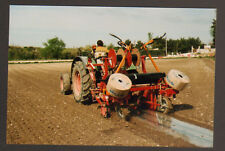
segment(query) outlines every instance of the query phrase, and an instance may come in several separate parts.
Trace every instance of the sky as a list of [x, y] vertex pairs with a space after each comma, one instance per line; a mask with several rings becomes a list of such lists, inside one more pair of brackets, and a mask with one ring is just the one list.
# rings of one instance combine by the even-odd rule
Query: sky
[[117, 39], [116, 39], [108, 34], [112, 33], [124, 40], [129, 39], [133, 42], [140, 40], [143, 42], [148, 42], [148, 32], [153, 33], [153, 37], [159, 36], [166, 33], [167, 39], [175, 39], [192, 37], [196, 38], [198, 37], [206, 44], [212, 41], [212, 38], [210, 34], [210, 28], [213, 19], [216, 19], [216, 9], [198, 8], [164, 8], [142, 7], [91, 7], [69, 6], [36, 6], [10, 5], [9, 32], [9, 45], [20, 46], [31, 46], [44, 47], [43, 43], [52, 38], [57, 37], [65, 42], [67, 48], [70, 48], [96, 44], [96, 41], [100, 39], [107, 45], [111, 43], [117, 45]]

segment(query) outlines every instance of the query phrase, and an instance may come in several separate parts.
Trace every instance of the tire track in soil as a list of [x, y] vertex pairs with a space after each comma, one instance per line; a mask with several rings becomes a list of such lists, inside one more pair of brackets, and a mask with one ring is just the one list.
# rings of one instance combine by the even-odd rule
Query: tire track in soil
[[[25, 138], [25, 139], [21, 141], [21, 143], [26, 144], [26, 142], [29, 142], [28, 137], [33, 143], [33, 140], [37, 140], [41, 143], [43, 143], [39, 137], [41, 135], [37, 135], [38, 132], [40, 134], [41, 132], [37, 130], [35, 125], [35, 127], [30, 127], [28, 122], [36, 123], [35, 119], [33, 118], [31, 118], [27, 117], [27, 114], [17, 114], [17, 115], [16, 119], [12, 119], [16, 122], [13, 123], [19, 126], [14, 126], [19, 128], [16, 128], [21, 131], [19, 132], [23, 135], [28, 136], [26, 137]], [[16, 108], [21, 108], [22, 111], [23, 107], [21, 104], [17, 103], [16, 104], [14, 104], [18, 107]], [[24, 129], [27, 128], [27, 130]], [[33, 131], [36, 130], [36, 132]]]
[[[34, 109], [36, 108], [33, 108], [33, 110]], [[30, 106], [32, 107], [32, 105]], [[38, 112], [37, 110], [36, 112]], [[36, 110], [34, 110], [34, 111], [35, 111]], [[50, 124], [51, 124], [51, 123], [50, 122]]]
[[[70, 63], [61, 63], [59, 64], [41, 64], [9, 65], [8, 101], [7, 132], [7, 143], [26, 144], [46, 144], [89, 145], [111, 145], [144, 146], [194, 146], [180, 140], [172, 138], [158, 131], [142, 125], [141, 123], [129, 122], [129, 123], [119, 120], [114, 112], [111, 119], [103, 119], [97, 109], [98, 104], [95, 103], [91, 105], [85, 106], [74, 102], [72, 95], [64, 96], [59, 92], [59, 79], [60, 73], [67, 72], [70, 70]], [[17, 128], [13, 128], [9, 126], [12, 122]], [[19, 133], [20, 139], [15, 140], [15, 139]], [[22, 117], [25, 122], [21, 122]]]
[[[23, 98], [26, 98], [28, 101], [25, 103], [21, 104], [20, 105], [17, 101], [16, 106], [16, 107], [23, 108], [20, 110], [25, 110], [29, 109], [28, 112], [32, 113], [30, 112], [34, 113], [30, 115], [34, 116], [34, 118], [30, 118], [29, 117], [30, 116], [26, 114], [26, 115], [22, 115], [21, 118], [20, 117], [20, 116], [17, 118], [20, 119], [27, 118], [26, 116], [28, 116], [28, 117], [28, 119], [31, 119], [32, 124], [33, 123], [38, 123], [36, 122], [37, 118], [35, 121], [35, 117], [39, 117], [40, 115], [43, 116], [45, 115], [41, 115], [39, 111], [37, 110], [36, 105], [37, 104], [31, 104], [29, 100], [25, 97], [27, 96], [23, 96]], [[38, 132], [39, 134], [43, 133], [42, 135], [45, 135], [45, 136], [47, 139], [47, 135], [44, 134], [46, 133], [44, 133], [41, 131], [39, 130], [44, 130], [43, 126], [41, 125], [39, 125], [39, 128], [36, 128], [36, 124], [33, 124], [33, 126], [37, 133]], [[23, 107], [26, 106], [26, 108]], [[42, 143], [42, 141], [39, 142]], [[36, 107], [34, 107], [35, 105]], [[16, 115], [18, 116], [18, 115], [20, 114]], [[39, 136], [41, 136], [40, 134]]]
[[[155, 60], [161, 71], [168, 73], [169, 69], [177, 69], [183, 72], [188, 75], [191, 81], [189, 85], [183, 90], [178, 94], [176, 100], [173, 101], [173, 104], [177, 106], [177, 111], [170, 116], [183, 120], [187, 122], [191, 122], [195, 124], [212, 130], [214, 123], [214, 95], [215, 73], [215, 63], [212, 59], [204, 58], [198, 59], [200, 58], [186, 58], [184, 59], [159, 59]], [[146, 60], [149, 64], [146, 68], [148, 72], [153, 72], [154, 68], [150, 62], [150, 60]]]
[[[27, 77], [25, 79], [21, 79], [21, 81], [25, 81], [23, 80], [29, 79], [28, 76], [29, 74], [25, 76], [24, 75], [21, 77]], [[27, 84], [31, 84], [29, 82], [25, 82]], [[19, 70], [17, 71], [19, 71], [23, 73], [23, 71]], [[31, 82], [36, 80], [32, 79]], [[35, 83], [32, 83], [32, 85], [35, 85]], [[80, 111], [80, 113], [83, 113], [83, 111]], [[38, 111], [32, 110], [36, 112]], [[39, 83], [40, 85], [42, 84], [40, 83]], [[18, 74], [17, 72], [16, 74]], [[82, 124], [84, 125], [86, 124]], [[81, 133], [80, 131], [79, 133]], [[32, 108], [32, 105], [31, 106]], [[84, 126], [84, 127], [85, 127], [86, 126]], [[62, 139], [61, 138], [61, 140], [62, 140]]]

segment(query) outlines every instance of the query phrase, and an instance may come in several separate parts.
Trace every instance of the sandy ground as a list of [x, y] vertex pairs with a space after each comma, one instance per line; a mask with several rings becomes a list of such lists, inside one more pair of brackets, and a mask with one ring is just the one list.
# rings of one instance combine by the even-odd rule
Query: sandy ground
[[[183, 72], [189, 76], [191, 82], [185, 89], [178, 94], [176, 99], [173, 103], [176, 111], [173, 116], [189, 121], [190, 120], [198, 125], [209, 128], [209, 129], [213, 129], [214, 117], [214, 90], [215, 84], [214, 86], [215, 80], [215, 62], [211, 59], [204, 59], [191, 58], [187, 59], [168, 59], [156, 60], [156, 63], [159, 67], [161, 72], [167, 73], [171, 69], [177, 69]], [[150, 61], [149, 60], [149, 65], [147, 68], [149, 72], [156, 72]]]
[[[100, 112], [97, 108], [98, 104], [86, 105], [77, 104], [73, 99], [73, 95], [61, 95], [59, 88], [59, 79], [60, 73], [68, 72], [70, 68], [71, 63], [51, 63], [49, 64], [10, 64], [8, 70], [8, 91], [7, 114], [7, 144], [46, 144], [69, 145], [108, 145], [131, 146], [161, 146], [184, 147], [193, 147], [193, 145], [178, 138], [172, 137], [156, 129], [137, 122], [126, 122], [119, 119], [114, 112], [110, 119], [106, 119], [101, 116]], [[213, 129], [214, 103], [214, 86], [215, 62], [210, 59], [161, 59], [155, 61], [162, 72], [167, 72], [171, 69], [177, 69], [187, 74], [190, 78], [191, 82], [185, 90], [181, 91], [173, 103], [175, 110], [170, 116], [207, 128]], [[149, 72], [156, 72], [148, 59], [147, 64]]]

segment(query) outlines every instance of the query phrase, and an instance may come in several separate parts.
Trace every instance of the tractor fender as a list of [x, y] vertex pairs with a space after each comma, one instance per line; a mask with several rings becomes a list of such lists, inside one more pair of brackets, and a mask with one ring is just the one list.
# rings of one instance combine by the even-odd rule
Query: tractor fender
[[82, 61], [85, 66], [87, 65], [88, 61], [88, 57], [86, 56], [78, 56], [74, 58], [71, 66], [71, 76], [72, 74], [73, 71], [72, 71], [75, 63], [78, 61]]

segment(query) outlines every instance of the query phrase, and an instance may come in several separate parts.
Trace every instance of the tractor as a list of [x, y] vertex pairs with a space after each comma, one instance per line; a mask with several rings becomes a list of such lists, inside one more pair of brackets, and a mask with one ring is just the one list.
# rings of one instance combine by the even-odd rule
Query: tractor
[[86, 104], [84, 105], [91, 104], [95, 101], [99, 103], [99, 107], [101, 111], [102, 116], [106, 118], [110, 117], [113, 111], [116, 112], [119, 117], [128, 120], [131, 114], [135, 113], [139, 114], [142, 109], [148, 109], [158, 111], [166, 114], [173, 111], [173, 106], [172, 101], [176, 96], [189, 82], [188, 77], [183, 73], [177, 70], [171, 70], [167, 75], [163, 72], [161, 72], [148, 51], [147, 45], [151, 44], [155, 41], [164, 37], [165, 35], [151, 40], [141, 46], [147, 52], [148, 56], [157, 72], [149, 73], [146, 70], [146, 55], [141, 56], [139, 50], [132, 47], [132, 44], [126, 44], [122, 39], [115, 35], [111, 34], [110, 35], [118, 39], [118, 44], [120, 47], [117, 52], [113, 49], [110, 49], [106, 55], [92, 55], [91, 57], [79, 56], [73, 59], [71, 67], [70, 73], [61, 74], [60, 79], [60, 88], [62, 93], [66, 95], [73, 93], [74, 99], [77, 103]]

